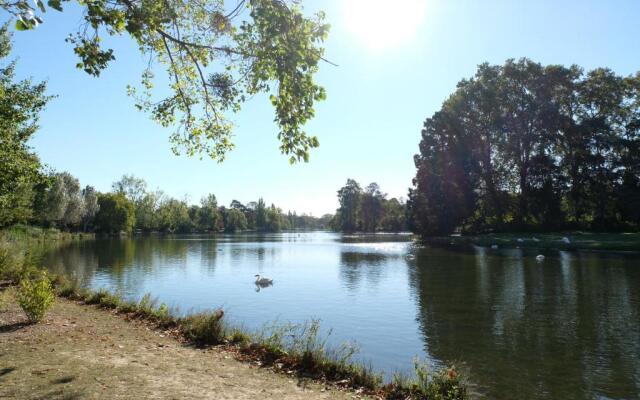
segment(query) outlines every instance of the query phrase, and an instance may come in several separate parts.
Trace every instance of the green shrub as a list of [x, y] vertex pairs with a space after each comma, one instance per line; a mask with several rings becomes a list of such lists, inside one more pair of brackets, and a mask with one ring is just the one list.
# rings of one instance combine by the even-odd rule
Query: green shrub
[[17, 301], [31, 322], [37, 322], [41, 321], [48, 310], [53, 305], [54, 299], [54, 292], [51, 283], [44, 271], [39, 278], [33, 279], [23, 279], [20, 284], [17, 295]]
[[225, 330], [222, 318], [224, 313], [220, 310], [213, 312], [208, 312], [191, 315], [181, 319], [179, 322], [181, 329], [185, 337], [196, 344], [200, 345], [217, 344], [222, 342], [225, 337]]

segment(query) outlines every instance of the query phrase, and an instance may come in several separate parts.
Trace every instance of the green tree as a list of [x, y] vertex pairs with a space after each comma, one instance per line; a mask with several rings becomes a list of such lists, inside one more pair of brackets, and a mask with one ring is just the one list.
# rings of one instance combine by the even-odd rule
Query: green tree
[[164, 232], [173, 233], [187, 233], [192, 231], [193, 227], [189, 212], [189, 208], [185, 201], [182, 201], [170, 198], [161, 202], [157, 211], [159, 221], [158, 224], [160, 230]]
[[216, 196], [213, 194], [209, 194], [209, 195], [201, 199], [201, 206], [198, 213], [198, 229], [202, 231], [209, 231], [216, 232], [221, 222], [221, 216], [218, 208]]
[[29, 140], [37, 130], [39, 113], [43, 110], [50, 97], [45, 96], [46, 83], [32, 84], [30, 79], [14, 82], [15, 61], [7, 62], [5, 60], [11, 49], [11, 38], [5, 25], [0, 28], [0, 98], [0, 227], [19, 222], [25, 223], [32, 218], [33, 203], [35, 194], [34, 187], [42, 181], [40, 160], [31, 150], [28, 144]]
[[89, 225], [93, 223], [95, 217], [99, 209], [98, 200], [98, 194], [94, 187], [88, 185], [82, 190], [83, 208], [84, 211], [82, 217], [83, 231], [87, 231]]
[[159, 223], [158, 206], [163, 200], [164, 195], [160, 190], [155, 192], [146, 192], [142, 198], [136, 203], [136, 228], [148, 232], [159, 230]]
[[[174, 153], [184, 151], [189, 155], [207, 153], [213, 158], [221, 161], [233, 146], [231, 142], [232, 125], [227, 118], [227, 113], [239, 111], [246, 98], [259, 93], [268, 93], [275, 110], [275, 121], [279, 128], [280, 150], [293, 161], [308, 160], [310, 149], [318, 146], [318, 140], [304, 131], [303, 126], [314, 114], [314, 103], [325, 98], [325, 91], [312, 80], [325, 50], [320, 46], [327, 36], [329, 28], [321, 11], [312, 18], [305, 17], [299, 1], [265, 0], [240, 0], [232, 4], [217, 0], [190, 1], [136, 0], [97, 0], [79, 3], [84, 9], [85, 25], [67, 38], [79, 59], [77, 67], [97, 77], [115, 57], [113, 50], [102, 48], [103, 35], [127, 34], [134, 39], [149, 65], [142, 73], [141, 88], [129, 88], [130, 94], [136, 98], [138, 109], [149, 112], [153, 119], [165, 127], [175, 124], [176, 130], [171, 137]], [[67, 0], [49, 0], [46, 4], [41, 0], [0, 0], [0, 7], [15, 17], [17, 30], [35, 29], [42, 21], [39, 14], [51, 9], [62, 11]], [[156, 64], [164, 67], [171, 83], [166, 97], [154, 98], [152, 92]]]
[[362, 194], [362, 189], [356, 181], [352, 179], [348, 179], [346, 185], [338, 191], [339, 208], [335, 216], [339, 218], [338, 224], [339, 226], [339, 230], [346, 232], [353, 232], [359, 229], [359, 220], [358, 220], [360, 205], [360, 201]]
[[49, 179], [50, 184], [45, 190], [42, 206], [38, 212], [42, 221], [48, 225], [69, 228], [73, 228], [79, 226], [85, 212], [84, 203], [78, 179], [66, 172], [52, 174]]
[[264, 200], [261, 197], [256, 204], [255, 211], [255, 221], [256, 219], [255, 226], [256, 230], [263, 231], [267, 229], [267, 212]]
[[361, 223], [361, 230], [367, 232], [374, 232], [379, 228], [384, 212], [383, 204], [385, 200], [386, 195], [380, 191], [379, 185], [374, 182], [366, 187], [364, 193], [361, 194], [359, 211], [360, 215], [359, 219]]
[[409, 224], [413, 230], [424, 235], [448, 234], [457, 229], [470, 231], [499, 230], [553, 230], [565, 228], [601, 229], [639, 229], [633, 206], [640, 197], [638, 166], [640, 95], [638, 76], [621, 77], [602, 67], [585, 74], [579, 67], [543, 66], [526, 59], [516, 61], [510, 59], [502, 66], [481, 65], [473, 78], [461, 81], [456, 91], [433, 116], [425, 121], [419, 153], [414, 158], [417, 170], [407, 206], [411, 216]]
[[135, 204], [137, 204], [142, 200], [146, 193], [147, 184], [144, 179], [138, 178], [133, 175], [123, 175], [120, 180], [113, 183], [112, 188], [113, 192], [122, 194]]
[[395, 198], [392, 198], [383, 202], [383, 216], [380, 224], [383, 231], [388, 232], [400, 232], [406, 230], [406, 205], [402, 201]]
[[246, 218], [242, 212], [236, 209], [230, 208], [231, 209], [226, 209], [224, 225], [224, 230], [231, 233], [245, 230], [247, 226]]
[[122, 194], [117, 193], [98, 194], [98, 203], [99, 209], [96, 215], [96, 229], [101, 232], [112, 234], [117, 234], [123, 232], [130, 232], [135, 225], [135, 207], [133, 203]]

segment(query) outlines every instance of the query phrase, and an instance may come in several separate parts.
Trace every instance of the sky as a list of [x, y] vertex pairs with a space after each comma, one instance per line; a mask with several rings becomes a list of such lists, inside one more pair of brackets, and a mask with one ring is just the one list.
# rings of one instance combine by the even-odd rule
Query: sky
[[132, 40], [125, 36], [104, 42], [115, 50], [116, 61], [96, 79], [75, 68], [77, 60], [65, 37], [76, 30], [81, 20], [76, 7], [63, 13], [47, 12], [44, 23], [34, 31], [15, 33], [13, 55], [18, 58], [18, 76], [48, 81], [48, 93], [56, 95], [41, 116], [41, 127], [31, 143], [43, 162], [58, 171], [67, 171], [79, 178], [81, 185], [91, 184], [101, 191], [110, 191], [111, 183], [124, 174], [133, 174], [147, 181], [149, 189], [161, 189], [167, 194], [196, 204], [203, 195], [214, 192], [220, 204], [228, 205], [234, 198], [244, 203], [262, 198], [286, 210], [317, 215], [334, 212], [337, 206], [336, 192], [350, 177], [364, 186], [375, 181], [389, 197], [406, 197], [414, 173], [413, 156], [418, 150], [422, 122], [440, 108], [443, 101], [455, 90], [457, 82], [473, 75], [479, 63], [502, 64], [508, 58], [526, 57], [544, 64], [578, 64], [587, 70], [607, 66], [623, 76], [640, 71], [640, 0], [561, 1], [433, 0], [305, 0], [306, 11], [324, 10], [332, 27], [326, 46], [326, 58], [339, 65], [322, 64], [316, 80], [327, 89], [327, 100], [316, 105], [316, 116], [305, 128], [320, 139], [320, 147], [312, 150], [309, 163], [289, 164], [287, 157], [279, 153], [272, 108], [265, 96], [254, 97], [239, 114], [233, 115], [235, 148], [221, 165], [207, 158], [173, 156], [168, 138], [172, 131], [152, 122], [148, 115], [137, 111], [126, 93], [126, 84], [137, 84], [145, 63]]

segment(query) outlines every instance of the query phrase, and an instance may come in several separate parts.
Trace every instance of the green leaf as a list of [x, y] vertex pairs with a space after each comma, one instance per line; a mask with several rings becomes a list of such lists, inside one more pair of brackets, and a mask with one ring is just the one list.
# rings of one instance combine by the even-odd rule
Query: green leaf
[[26, 24], [25, 22], [21, 20], [17, 20], [15, 25], [15, 29], [19, 31], [25, 31], [31, 29], [31, 26]]
[[40, 10], [44, 13], [46, 12], [46, 9], [43, 2], [40, 0], [35, 0], [36, 4]]
[[48, 0], [47, 4], [52, 8], [58, 11], [63, 11], [61, 3], [61, 0]]

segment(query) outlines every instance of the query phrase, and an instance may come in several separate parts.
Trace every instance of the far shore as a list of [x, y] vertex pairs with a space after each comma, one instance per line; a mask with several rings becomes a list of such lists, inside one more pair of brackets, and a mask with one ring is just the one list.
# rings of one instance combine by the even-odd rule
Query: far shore
[[558, 233], [497, 233], [477, 235], [455, 235], [425, 238], [423, 242], [427, 244], [438, 245], [449, 245], [458, 246], [471, 245], [487, 247], [510, 248], [533, 248], [549, 250], [576, 250], [640, 252], [640, 233], [600, 233], [578, 232], [562, 232]]

